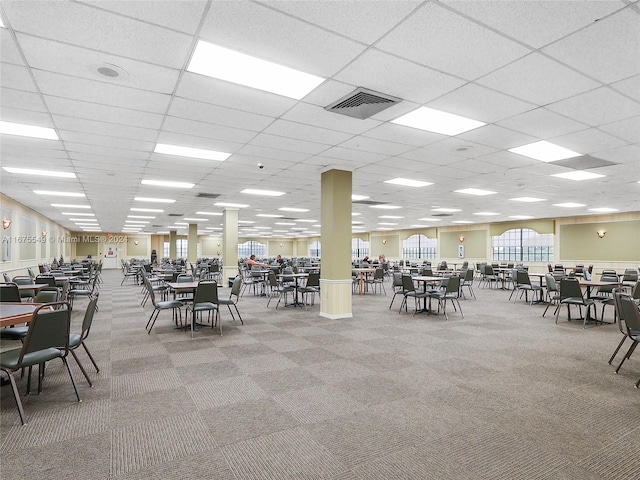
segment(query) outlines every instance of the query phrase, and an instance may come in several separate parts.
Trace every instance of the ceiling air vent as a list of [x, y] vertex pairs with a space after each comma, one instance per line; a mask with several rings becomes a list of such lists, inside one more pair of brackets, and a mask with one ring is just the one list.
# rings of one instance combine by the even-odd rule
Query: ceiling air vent
[[161, 228], [164, 226], [162, 225], [152, 225], [152, 228]]
[[397, 103], [399, 103], [402, 99], [360, 87], [351, 93], [326, 107], [325, 110], [336, 113], [360, 119], [366, 119]]
[[203, 198], [214, 199], [219, 197], [220, 195], [221, 194], [207, 193], [201, 192], [196, 194], [196, 197]]
[[358, 200], [356, 201], [352, 201], [353, 204], [373, 205], [382, 205], [387, 203], [389, 202], [383, 202], [368, 200]]
[[170, 217], [182, 217], [184, 214], [171, 213], [167, 215]]
[[434, 217], [444, 217], [453, 216], [453, 214], [447, 213], [438, 213], [431, 215]]

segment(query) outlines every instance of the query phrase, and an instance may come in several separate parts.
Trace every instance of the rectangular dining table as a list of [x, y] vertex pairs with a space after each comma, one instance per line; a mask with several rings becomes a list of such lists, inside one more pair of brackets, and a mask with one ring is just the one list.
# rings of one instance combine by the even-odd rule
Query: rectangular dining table
[[30, 323], [34, 312], [41, 304], [13, 302], [2, 302], [0, 305], [0, 327], [4, 327], [24, 323]]

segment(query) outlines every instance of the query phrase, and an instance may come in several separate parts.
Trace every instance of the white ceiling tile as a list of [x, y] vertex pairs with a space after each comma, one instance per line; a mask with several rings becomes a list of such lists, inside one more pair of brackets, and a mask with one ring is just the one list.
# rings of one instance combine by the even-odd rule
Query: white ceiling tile
[[637, 8], [627, 7], [612, 15], [592, 23], [587, 27], [566, 38], [544, 48], [544, 52], [577, 69], [592, 77], [608, 83], [624, 79], [630, 76], [640, 73], [640, 28], [638, 28], [638, 15]]
[[65, 146], [69, 153], [69, 157], [75, 160], [82, 161], [92, 162], [96, 164], [108, 164], [114, 162], [146, 162], [150, 156], [149, 152], [120, 149], [114, 149], [97, 145], [90, 145], [79, 143], [75, 143], [66, 141]]
[[533, 109], [535, 105], [517, 99], [499, 92], [471, 83], [469, 83], [430, 102], [429, 107], [487, 123], [498, 121]]
[[484, 0], [480, 2], [453, 0], [442, 0], [446, 5], [513, 38], [517, 39], [536, 48], [544, 46], [597, 21], [604, 16], [622, 7], [619, 1], [564, 1], [550, 0], [530, 2], [517, 0], [504, 1]]
[[140, 128], [114, 123], [110, 123], [57, 115], [53, 115], [53, 117], [56, 127], [61, 130], [89, 133], [105, 136], [116, 137], [149, 142], [154, 142], [157, 134], [155, 130]]
[[283, 119], [315, 126], [328, 129], [333, 129], [353, 134], [360, 134], [382, 123], [372, 119], [363, 120], [330, 112], [316, 106], [300, 102], [281, 116]]
[[284, 120], [276, 120], [270, 126], [265, 129], [263, 133], [309, 141], [325, 144], [339, 144], [351, 138], [353, 135], [341, 132]]
[[356, 136], [340, 144], [341, 147], [379, 154], [390, 155], [392, 156], [401, 154], [414, 149], [414, 147], [405, 145], [398, 143], [362, 136]]
[[640, 104], [629, 100], [612, 89], [606, 87], [602, 87], [546, 106], [548, 109], [585, 123], [592, 126], [596, 126], [609, 123], [634, 116], [640, 114]]
[[255, 131], [261, 131], [273, 121], [273, 117], [269, 116], [256, 114], [248, 112], [191, 100], [186, 98], [176, 97], [172, 102], [167, 115], [204, 122]]
[[[282, 160], [292, 162], [301, 162], [308, 158], [311, 154], [292, 151], [288, 151], [280, 149], [277, 149], [251, 144], [242, 147], [237, 153], [241, 155], [241, 158], [245, 156], [251, 156], [257, 159], [265, 159]], [[235, 155], [229, 160], [234, 160]]]
[[[218, 2], [210, 10], [200, 32], [200, 37], [215, 44], [311, 74], [327, 78], [333, 75], [347, 63], [358, 55], [365, 49], [364, 45], [330, 33], [324, 30], [261, 5], [247, 2]], [[296, 38], [304, 38], [303, 42], [291, 40]]]
[[328, 144], [324, 144], [307, 141], [302, 141], [294, 139], [261, 133], [251, 140], [250, 144], [253, 145], [262, 147], [277, 148], [290, 151], [311, 154], [317, 154], [328, 148]]
[[393, 30], [376, 44], [377, 48], [417, 62], [434, 69], [471, 80], [486, 74], [527, 54], [530, 50], [518, 44], [472, 22], [465, 18], [450, 11], [435, 3], [425, 3], [418, 11]]
[[550, 139], [550, 141], [556, 144], [583, 154], [593, 154], [598, 151], [612, 149], [626, 145], [627, 142], [594, 128], [590, 128], [580, 131]]
[[629, 96], [640, 102], [640, 76], [636, 75], [627, 79], [614, 83], [610, 86], [613, 88], [624, 94]]
[[614, 136], [625, 140], [631, 143], [640, 143], [640, 116], [637, 116], [600, 126], [599, 129]]
[[361, 162], [364, 164], [369, 163], [374, 163], [388, 157], [386, 155], [359, 150], [351, 149], [340, 147], [332, 147], [323, 152], [323, 156], [333, 159], [338, 159], [346, 161], [358, 163]]
[[446, 136], [418, 129], [405, 127], [401, 125], [390, 123], [385, 123], [362, 134], [362, 136], [374, 138], [416, 147], [421, 147], [442, 140]]
[[234, 128], [197, 121], [190, 120], [183, 118], [168, 116], [163, 125], [163, 130], [167, 132], [172, 132], [232, 142], [243, 143], [250, 141], [256, 134], [256, 132], [238, 128]]
[[[76, 46], [62, 44], [49, 40], [18, 34], [18, 37], [28, 63], [33, 68], [106, 83], [162, 93], [172, 93], [175, 88], [179, 74], [179, 70], [155, 65]], [[115, 78], [107, 77], [98, 73], [97, 68], [106, 64], [109, 68], [115, 66], [124, 70], [127, 74]]]
[[537, 53], [532, 53], [476, 81], [481, 84], [523, 100], [539, 105], [545, 105], [595, 88], [600, 86], [597, 82]]
[[95, 145], [113, 148], [117, 148], [130, 150], [151, 152], [155, 145], [154, 143], [114, 137], [93, 134], [87, 133], [83, 133], [65, 130], [60, 130], [59, 134], [62, 140], [66, 142], [79, 143], [83, 143], [87, 145]]
[[537, 141], [537, 138], [517, 132], [513, 130], [501, 127], [497, 125], [489, 124], [456, 136], [459, 140], [469, 141], [499, 149], [508, 149], [523, 145]]
[[582, 130], [588, 125], [575, 121], [546, 109], [547, 108], [539, 108], [496, 123], [497, 124], [525, 134], [534, 136], [540, 139], [546, 139], [555, 136]]
[[89, 102], [164, 114], [170, 99], [169, 95], [139, 90], [111, 84], [99, 81], [95, 81], [73, 77], [42, 71], [33, 71], [41, 91], [45, 94]]
[[327, 1], [319, 2], [297, 1], [270, 1], [268, 5], [314, 24], [353, 39], [367, 43], [372, 43], [394, 26], [421, 3], [420, 1], [405, 1], [395, 0], [394, 2], [382, 1], [366, 1], [366, 6], [361, 2]]
[[3, 107], [0, 111], [0, 118], [4, 121], [15, 123], [37, 126], [43, 127], [54, 128], [55, 126], [52, 121], [50, 115], [44, 112], [40, 111], [21, 110], [20, 108], [8, 107]]
[[141, 127], [149, 129], [160, 129], [164, 116], [159, 114], [140, 111], [86, 102], [51, 96], [46, 95], [44, 99], [49, 111], [53, 114], [65, 116], [125, 125]]
[[[2, 87], [0, 90], [0, 102], [4, 111], [4, 107], [12, 108], [35, 112], [45, 112], [46, 108], [43, 103], [42, 98], [39, 94], [30, 92]], [[10, 118], [6, 117], [5, 121], [11, 121]], [[4, 113], [0, 112], [4, 116]]]
[[121, 56], [139, 59], [155, 64], [181, 68], [185, 66], [191, 44], [190, 36], [77, 3], [37, 1], [38, 2], [8, 2], [2, 4], [15, 32], [21, 32], [110, 53]]
[[[348, 65], [335, 76], [337, 80], [361, 86], [406, 100], [419, 103], [424, 103], [463, 85], [464, 81], [378, 50], [370, 49]], [[426, 84], [430, 88], [425, 88]]]
[[32, 92], [37, 92], [29, 71], [28, 68], [8, 63], [2, 63], [0, 66], [0, 80], [3, 87], [10, 88]]
[[330, 105], [354, 91], [358, 87], [346, 83], [340, 82], [331, 79], [324, 82], [303, 98], [305, 103], [319, 106], [323, 108]]
[[8, 29], [6, 28], [0, 28], [0, 45], [3, 45], [0, 49], [0, 58], [1, 62], [23, 66], [24, 64], [22, 57]]
[[153, 0], [153, 7], [142, 1], [100, 0], [83, 0], [83, 2], [97, 7], [148, 22], [173, 29], [195, 34], [199, 23], [207, 2], [206, 0], [183, 0], [177, 1]]
[[[221, 139], [208, 138], [173, 132], [162, 131], [159, 136], [157, 142], [158, 143], [205, 149], [229, 153], [234, 153], [242, 147], [242, 144]], [[167, 155], [153, 154], [154, 156], [158, 156], [178, 158], [186, 158]]]
[[252, 113], [276, 117], [281, 115], [295, 105], [296, 101], [290, 98], [227, 82], [192, 73], [185, 72], [176, 91], [177, 96]]

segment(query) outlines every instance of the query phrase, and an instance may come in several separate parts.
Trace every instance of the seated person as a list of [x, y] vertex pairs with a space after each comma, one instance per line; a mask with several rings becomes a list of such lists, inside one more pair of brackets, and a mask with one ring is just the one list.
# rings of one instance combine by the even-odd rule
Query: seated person
[[362, 260], [362, 263], [365, 263], [370, 264], [371, 262], [369, 258], [369, 256], [365, 256]]
[[247, 260], [246, 262], [247, 268], [251, 268], [254, 266], [258, 266], [259, 264], [255, 259], [255, 255], [251, 255]]
[[277, 255], [276, 261], [279, 265], [283, 265], [285, 262], [285, 260], [280, 256], [282, 255]]

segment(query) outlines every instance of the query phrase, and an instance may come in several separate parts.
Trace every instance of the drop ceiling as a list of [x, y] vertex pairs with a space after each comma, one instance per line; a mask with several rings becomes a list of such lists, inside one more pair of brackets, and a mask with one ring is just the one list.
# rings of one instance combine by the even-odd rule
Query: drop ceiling
[[[507, 221], [516, 214], [544, 218], [596, 214], [588, 208], [608, 207], [623, 212], [638, 212], [640, 190], [640, 5], [632, 1], [370, 1], [336, 2], [312, 1], [117, 1], [1, 1], [1, 120], [56, 129], [59, 141], [1, 135], [1, 165], [75, 172], [77, 179], [54, 179], [1, 172], [1, 192], [74, 231], [78, 227], [50, 203], [73, 203], [66, 199], [34, 195], [33, 190], [62, 190], [83, 192], [103, 231], [121, 232], [132, 207], [162, 208], [144, 232], [166, 231], [179, 217], [204, 218], [197, 211], [222, 212], [213, 202], [244, 203], [239, 219], [301, 236], [300, 226], [319, 233], [313, 222], [277, 227], [274, 219], [257, 214], [276, 214], [320, 222], [320, 174], [330, 168], [353, 171], [353, 193], [403, 208], [383, 211], [362, 203], [352, 204], [362, 230], [376, 231], [383, 215], [401, 216], [394, 229], [409, 228], [441, 206], [461, 210], [432, 224], [440, 227], [458, 221], [485, 222], [476, 212], [494, 212], [491, 222]], [[300, 101], [192, 73], [186, 70], [198, 39], [326, 79]], [[452, 137], [395, 124], [391, 121], [422, 106], [482, 121], [486, 125]], [[360, 87], [399, 98], [400, 102], [364, 120], [333, 113], [324, 109]], [[585, 154], [585, 161], [542, 162], [513, 153], [508, 149], [543, 140]], [[227, 160], [219, 162], [152, 153], [157, 142], [231, 153]], [[551, 176], [579, 168], [605, 177], [579, 182]], [[141, 185], [141, 179], [180, 181], [196, 184], [189, 190]], [[433, 184], [418, 188], [383, 183], [398, 176]], [[261, 197], [239, 193], [248, 187], [286, 192], [280, 197]], [[154, 205], [133, 201], [136, 196], [176, 199], [174, 204]], [[454, 192], [469, 187], [497, 192], [480, 198]], [[221, 216], [210, 216], [200, 227], [220, 227]], [[117, 78], [97, 73], [105, 65], [121, 73]], [[545, 201], [524, 204], [509, 199], [532, 196]], [[309, 209], [304, 213], [279, 212], [281, 206]], [[586, 205], [572, 209], [552, 206], [566, 201]], [[198, 196], [201, 192], [219, 194], [215, 199]], [[253, 234], [269, 235], [268, 228]]]

